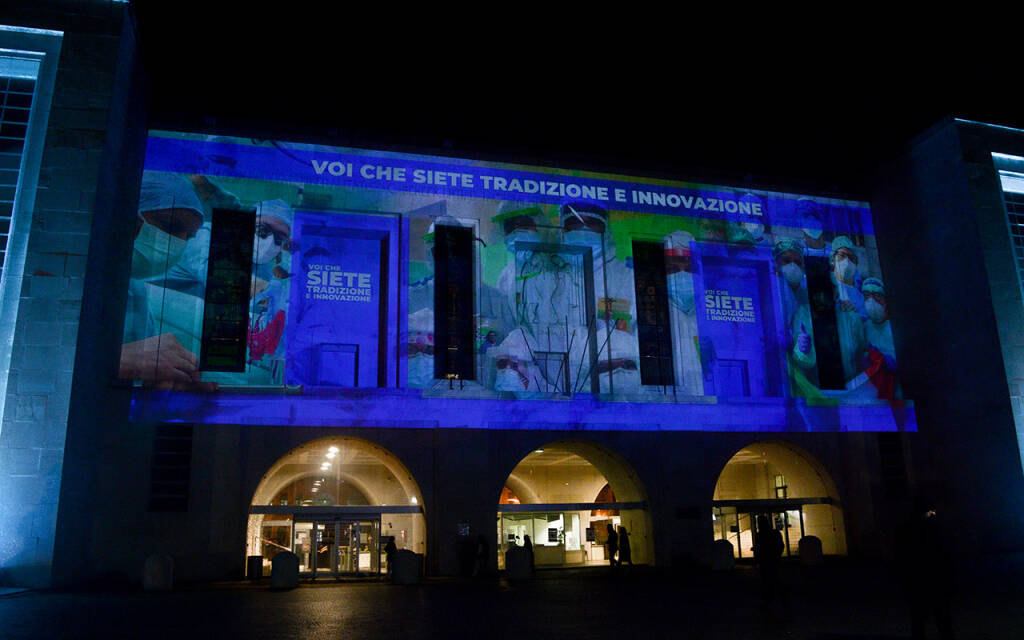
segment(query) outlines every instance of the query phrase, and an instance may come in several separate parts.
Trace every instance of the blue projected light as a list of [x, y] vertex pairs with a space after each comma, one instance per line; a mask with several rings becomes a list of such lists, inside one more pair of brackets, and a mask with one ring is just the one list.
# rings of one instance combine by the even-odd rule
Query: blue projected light
[[[146, 230], [136, 242], [121, 368], [138, 382], [131, 409], [134, 420], [253, 424], [536, 429], [767, 431], [884, 431], [916, 429], [912, 403], [903, 399], [869, 209], [862, 203], [443, 158], [153, 131], [147, 150], [140, 215]], [[198, 371], [184, 358], [163, 358], [165, 351], [197, 353], [212, 338], [203, 334], [204, 296], [207, 274], [218, 273], [209, 260], [209, 224], [213, 208], [256, 213], [254, 248], [248, 315], [248, 354], [244, 372]], [[435, 327], [460, 309], [435, 307], [435, 284], [435, 242], [438, 226], [468, 228], [473, 238], [472, 274], [459, 276], [473, 284], [473, 343], [453, 332], [437, 343]], [[633, 242], [647, 243], [644, 265], [661, 258], [668, 315], [644, 321], [663, 338], [640, 340]], [[434, 355], [439, 348], [464, 357], [474, 375], [435, 380]], [[639, 365], [651, 356], [673, 370], [666, 387], [642, 383]], [[198, 231], [182, 243], [170, 224], [184, 211], [195, 218]], [[172, 371], [145, 363], [173, 361], [187, 363]]]

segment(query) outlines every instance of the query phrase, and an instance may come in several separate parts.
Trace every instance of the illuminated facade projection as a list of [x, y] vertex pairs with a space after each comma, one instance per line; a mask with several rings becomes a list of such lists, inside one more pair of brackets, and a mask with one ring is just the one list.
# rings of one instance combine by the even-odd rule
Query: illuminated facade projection
[[[500, 149], [483, 160], [338, 146], [373, 137], [328, 134], [299, 126], [311, 96], [294, 96], [294, 119], [258, 124], [170, 117], [153, 97], [182, 94], [182, 87], [144, 83], [132, 3], [47, 1], [9, 10], [18, 26], [0, 28], [0, 245], [0, 586], [75, 585], [99, 580], [139, 583], [147, 558], [170, 557], [177, 581], [263, 577], [281, 552], [295, 553], [304, 580], [384, 574], [389, 545], [414, 553], [428, 575], [493, 574], [515, 568], [529, 537], [538, 568], [632, 564], [730, 567], [747, 561], [760, 515], [780, 531], [793, 562], [840, 555], [883, 560], [893, 551], [893, 532], [916, 494], [936, 496], [963, 553], [1020, 552], [1024, 533], [1021, 445], [1024, 440], [1024, 285], [1024, 132], [959, 120], [941, 122], [886, 165], [879, 157], [872, 191], [826, 199], [832, 188], [795, 188], [810, 176], [744, 179], [743, 157], [722, 170], [724, 186], [587, 171], [586, 162], [575, 168], [503, 164]], [[729, 186], [775, 184], [775, 190]]]
[[[866, 204], [715, 187], [305, 145], [153, 132], [147, 146], [120, 368], [121, 376], [151, 386], [203, 394], [147, 394], [134, 406], [134, 419], [189, 422], [407, 426], [411, 401], [418, 415], [459, 426], [512, 429], [576, 426], [584, 430], [895, 431], [915, 429], [912, 406], [902, 394], [870, 212]], [[252, 247], [237, 241], [252, 235]]]
[[[130, 420], [138, 422], [345, 428], [368, 430], [453, 428], [505, 432], [719, 432], [914, 432], [913, 406], [903, 395], [870, 212], [864, 203], [549, 169], [153, 130], [147, 142], [118, 375], [135, 385]], [[609, 534], [631, 540], [631, 562], [656, 562], [650, 497], [628, 461], [588, 438], [550, 439], [514, 463], [497, 499], [496, 561], [504, 569], [506, 551], [531, 539], [537, 566], [581, 566], [610, 563]], [[351, 445], [334, 444], [305, 454], [287, 453], [261, 482], [251, 506], [246, 554], [262, 558], [265, 573], [274, 554], [287, 548], [299, 555], [301, 572], [312, 577], [379, 568], [380, 541], [400, 522], [397, 547], [426, 551], [422, 498], [413, 485], [394, 497], [375, 489], [368, 461], [338, 467]], [[793, 549], [803, 534], [820, 539], [826, 554], [847, 552], [836, 488], [763, 494], [733, 469], [743, 450], [726, 466], [711, 517], [739, 557], [750, 556], [750, 514], [774, 512]], [[805, 453], [774, 463], [794, 480], [813, 475], [818, 462]], [[459, 525], [462, 548], [475, 548], [473, 526]]]

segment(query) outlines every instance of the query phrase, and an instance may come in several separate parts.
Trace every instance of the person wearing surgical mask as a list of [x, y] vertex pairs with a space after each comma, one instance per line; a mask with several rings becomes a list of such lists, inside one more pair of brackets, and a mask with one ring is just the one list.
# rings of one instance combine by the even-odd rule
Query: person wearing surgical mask
[[852, 241], [846, 236], [837, 236], [832, 243], [831, 263], [836, 305], [836, 316], [844, 378], [850, 386], [861, 371], [861, 356], [866, 345], [864, 324], [867, 317], [864, 304], [864, 297], [860, 288], [860, 278], [858, 270], [859, 259]]
[[741, 226], [745, 242], [757, 246], [761, 246], [768, 243], [768, 231], [764, 223], [760, 222], [743, 222]]
[[[598, 314], [598, 324], [607, 330], [616, 329], [635, 335], [636, 329], [633, 320], [636, 316], [634, 279], [631, 263], [617, 259], [614, 239], [608, 229], [610, 221], [608, 211], [597, 205], [584, 202], [570, 202], [560, 206], [559, 219], [562, 232], [562, 243], [568, 246], [589, 248], [592, 260], [594, 289], [591, 294]], [[617, 311], [623, 319], [618, 322], [613, 318]]]
[[698, 325], [694, 287], [694, 252], [697, 246], [691, 233], [679, 230], [670, 234], [665, 238], [664, 251], [669, 309], [669, 321], [675, 353], [674, 362], [674, 377], [676, 388], [686, 395], [703, 395], [703, 376], [698, 343]]
[[178, 175], [147, 172], [143, 175], [135, 227], [128, 300], [120, 362], [119, 377], [123, 379], [139, 380], [162, 387], [194, 387], [199, 384], [198, 357], [184, 347], [173, 333], [157, 334], [156, 323], [150, 311], [150, 294], [156, 289], [162, 289], [161, 279], [183, 254], [187, 241], [195, 235], [203, 220], [203, 208], [189, 181]]
[[802, 243], [804, 247], [804, 255], [809, 256], [827, 258], [830, 254], [828, 243], [824, 238], [822, 214], [820, 204], [808, 198], [801, 198], [796, 205], [797, 214], [799, 219], [803, 220], [802, 232], [803, 236]]
[[250, 314], [249, 345], [249, 361], [261, 371], [269, 372], [270, 378], [267, 383], [276, 383], [278, 374], [283, 374], [284, 331], [288, 309], [290, 274], [282, 264], [282, 254], [291, 251], [291, 227], [294, 215], [293, 210], [283, 201], [278, 199], [259, 202], [256, 207], [256, 223], [253, 252], [254, 271], [251, 291], [252, 303]]
[[541, 242], [541, 235], [539, 229], [542, 224], [543, 214], [540, 207], [510, 201], [501, 203], [497, 214], [491, 220], [501, 231], [499, 241], [503, 243], [507, 251], [505, 264], [497, 280], [496, 286], [501, 308], [483, 314], [500, 327], [503, 332], [509, 332], [520, 326], [526, 307], [523, 297], [524, 283], [541, 272], [537, 263], [530, 266], [532, 253], [528, 244]]
[[815, 394], [818, 383], [816, 367], [816, 353], [812, 331], [812, 321], [804, 269], [803, 247], [799, 241], [789, 238], [784, 238], [775, 244], [772, 252], [776, 273], [782, 281], [780, 289], [783, 305], [784, 322], [788, 333], [783, 343], [787, 348], [787, 356], [794, 396], [805, 397]]
[[868, 319], [865, 323], [866, 354], [863, 365], [868, 377], [877, 391], [877, 398], [892, 400], [900, 396], [896, 377], [897, 368], [894, 343], [889, 320], [884, 285], [880, 278], [870, 277], [863, 280], [861, 287], [864, 298], [865, 311]]

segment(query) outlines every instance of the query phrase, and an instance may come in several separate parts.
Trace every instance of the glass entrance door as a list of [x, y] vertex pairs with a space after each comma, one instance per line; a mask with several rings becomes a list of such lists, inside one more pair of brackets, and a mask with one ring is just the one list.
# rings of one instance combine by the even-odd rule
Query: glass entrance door
[[318, 572], [322, 574], [332, 574], [336, 572], [331, 569], [337, 564], [334, 559], [337, 554], [337, 523], [329, 522], [327, 523], [315, 523], [316, 537], [316, 560], [314, 570], [314, 578]]
[[379, 572], [380, 564], [379, 530], [380, 526], [379, 520], [294, 522], [293, 551], [298, 557], [300, 574], [314, 578], [328, 576], [355, 575]]

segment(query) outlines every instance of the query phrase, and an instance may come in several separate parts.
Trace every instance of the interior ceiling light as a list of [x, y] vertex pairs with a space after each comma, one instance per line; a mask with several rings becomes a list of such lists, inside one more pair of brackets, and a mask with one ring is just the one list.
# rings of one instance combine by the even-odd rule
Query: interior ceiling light
[[328, 450], [330, 453], [334, 453], [336, 454], [339, 450], [339, 448], [335, 446], [331, 446]]
[[417, 498], [414, 496], [410, 498], [410, 502], [413, 504], [417, 504], [418, 502]]
[[337, 455], [337, 452], [333, 451], [328, 451], [328, 453], [326, 455], [327, 458], [332, 459]]
[[542, 449], [538, 449], [533, 452], [539, 454], [544, 452], [544, 450]]

